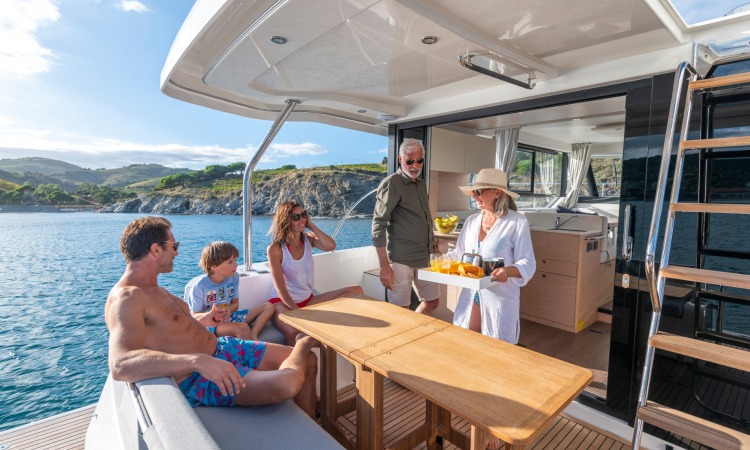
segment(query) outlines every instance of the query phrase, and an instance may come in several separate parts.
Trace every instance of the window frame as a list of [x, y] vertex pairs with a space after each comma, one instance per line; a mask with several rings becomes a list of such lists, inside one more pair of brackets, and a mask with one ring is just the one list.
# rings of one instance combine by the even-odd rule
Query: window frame
[[[537, 153], [542, 153], [554, 155], [562, 154], [560, 178], [559, 180], [560, 186], [560, 190], [557, 195], [558, 197], [564, 195], [561, 193], [565, 192], [567, 183], [567, 171], [568, 157], [567, 153], [557, 150], [521, 143], [519, 143], [516, 149], [516, 153], [523, 151], [531, 153], [531, 163], [530, 186], [530, 190], [524, 190], [512, 189], [512, 191], [524, 196], [535, 197], [546, 197], [549, 195], [535, 193], [535, 177], [536, 171]], [[509, 178], [513, 179], [514, 172], [512, 172]], [[511, 179], [509, 179], [508, 182], [510, 186]], [[514, 164], [517, 160], [514, 157]]]

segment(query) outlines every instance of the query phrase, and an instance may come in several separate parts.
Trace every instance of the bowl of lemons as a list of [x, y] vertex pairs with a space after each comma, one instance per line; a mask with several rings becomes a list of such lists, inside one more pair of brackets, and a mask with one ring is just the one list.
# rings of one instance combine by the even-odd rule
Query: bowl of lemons
[[438, 231], [445, 234], [450, 233], [455, 229], [457, 225], [459, 220], [458, 216], [454, 215], [450, 215], [443, 217], [438, 217], [434, 219], [435, 226]]

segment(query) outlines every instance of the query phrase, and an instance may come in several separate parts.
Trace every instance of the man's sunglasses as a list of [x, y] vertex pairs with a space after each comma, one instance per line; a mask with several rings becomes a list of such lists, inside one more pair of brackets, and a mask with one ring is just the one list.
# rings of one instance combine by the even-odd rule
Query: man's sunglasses
[[168, 243], [172, 243], [172, 246], [174, 251], [178, 251], [179, 245], [180, 247], [180, 242], [166, 241], [161, 242], [162, 245]]
[[306, 219], [308, 215], [306, 211], [302, 211], [301, 213], [297, 214], [293, 214], [291, 215], [292, 221], [298, 221], [302, 218], [304, 218]]
[[419, 164], [423, 164], [424, 162], [424, 158], [420, 158], [416, 159], [408, 159], [405, 161], [406, 165], [413, 165], [415, 162]]

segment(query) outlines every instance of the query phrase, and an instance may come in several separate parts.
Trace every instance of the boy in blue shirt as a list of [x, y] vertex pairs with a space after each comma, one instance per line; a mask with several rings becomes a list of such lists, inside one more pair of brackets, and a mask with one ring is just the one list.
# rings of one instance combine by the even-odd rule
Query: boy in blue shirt
[[216, 241], [203, 248], [200, 260], [200, 266], [206, 274], [194, 278], [186, 285], [184, 299], [188, 304], [194, 318], [213, 331], [218, 336], [232, 336], [239, 339], [257, 341], [260, 332], [273, 315], [274, 310], [273, 305], [267, 303], [248, 309], [239, 310], [239, 284], [240, 278], [237, 272], [239, 252], [235, 246], [227, 242]]

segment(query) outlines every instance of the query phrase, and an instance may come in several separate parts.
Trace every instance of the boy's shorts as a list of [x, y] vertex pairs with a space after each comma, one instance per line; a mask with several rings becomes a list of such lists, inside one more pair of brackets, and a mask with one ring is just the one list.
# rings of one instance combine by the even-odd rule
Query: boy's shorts
[[[263, 357], [266, 347], [266, 343], [258, 341], [247, 341], [228, 336], [217, 337], [217, 345], [213, 357], [227, 361], [233, 364], [243, 378], [249, 371], [257, 369]], [[223, 396], [217, 385], [207, 379], [198, 372], [194, 372], [179, 384], [180, 389], [187, 399], [191, 406], [234, 406], [234, 397], [230, 395]]]
[[439, 284], [418, 279], [417, 274], [418, 269], [397, 263], [390, 263], [395, 277], [393, 289], [387, 289], [387, 297], [389, 302], [398, 306], [409, 307], [411, 300], [411, 287], [414, 286], [420, 301], [429, 301], [439, 299], [440, 295]]
[[232, 313], [230, 316], [229, 322], [245, 322], [248, 313], [248, 309], [241, 309], [243, 310], [238, 310]]

